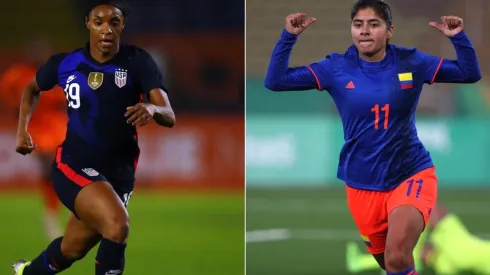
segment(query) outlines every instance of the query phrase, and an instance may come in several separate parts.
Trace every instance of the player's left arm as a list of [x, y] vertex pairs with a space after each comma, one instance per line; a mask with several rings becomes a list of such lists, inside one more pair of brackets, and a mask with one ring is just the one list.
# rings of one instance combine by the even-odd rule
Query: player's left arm
[[450, 39], [455, 49], [457, 56], [457, 60], [442, 59], [431, 55], [419, 52], [419, 56], [423, 61], [422, 63], [425, 68], [424, 82], [429, 84], [436, 83], [476, 83], [481, 79], [482, 75], [475, 50], [470, 40], [464, 31], [464, 24], [462, 18], [454, 16], [443, 16], [440, 23], [430, 22], [429, 25], [438, 30], [444, 35]]
[[174, 126], [175, 122], [175, 115], [173, 110], [170, 104], [167, 93], [163, 89], [159, 88], [155, 88], [150, 90], [149, 95], [150, 103], [139, 103], [133, 106], [127, 107], [127, 110], [125, 114], [127, 118], [127, 122], [134, 125], [144, 126], [153, 118], [158, 125], [170, 128]]
[[165, 87], [163, 85], [163, 78], [159, 69], [156, 63], [150, 55], [146, 52], [142, 51], [140, 54], [138, 64], [138, 79], [139, 89], [145, 93], [149, 99], [150, 103], [139, 103], [134, 106], [127, 107], [127, 111], [125, 115], [128, 119], [127, 122], [133, 125], [137, 125], [144, 126], [153, 118], [157, 124], [166, 127], [173, 127], [175, 123], [175, 115], [170, 103]]
[[172, 127], [175, 123], [175, 115], [173, 110], [170, 104], [167, 93], [161, 89], [157, 88], [150, 91], [149, 96], [150, 101], [153, 106], [154, 110], [153, 118], [157, 124], [166, 127]]

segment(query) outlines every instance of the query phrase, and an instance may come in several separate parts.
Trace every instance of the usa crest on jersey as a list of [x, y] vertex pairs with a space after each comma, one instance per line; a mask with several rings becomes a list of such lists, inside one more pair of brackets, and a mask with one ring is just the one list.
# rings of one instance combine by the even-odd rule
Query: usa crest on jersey
[[115, 74], [115, 84], [120, 88], [124, 87], [126, 85], [127, 81], [127, 70], [126, 70], [119, 68], [120, 69], [116, 69]]

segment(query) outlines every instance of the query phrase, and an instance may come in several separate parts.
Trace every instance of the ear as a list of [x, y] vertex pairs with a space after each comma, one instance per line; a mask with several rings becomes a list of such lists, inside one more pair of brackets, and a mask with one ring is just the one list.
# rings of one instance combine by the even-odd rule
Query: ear
[[388, 29], [387, 34], [387, 38], [390, 39], [392, 38], [394, 31], [394, 25], [390, 25], [390, 27]]
[[89, 17], [87, 16], [85, 16], [85, 25], [87, 29], [89, 28], [88, 23], [89, 25]]

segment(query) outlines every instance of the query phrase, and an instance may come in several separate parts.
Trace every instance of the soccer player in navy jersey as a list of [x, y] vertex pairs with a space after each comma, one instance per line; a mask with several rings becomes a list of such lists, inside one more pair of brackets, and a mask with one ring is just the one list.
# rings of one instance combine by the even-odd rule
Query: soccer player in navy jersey
[[[62, 86], [66, 94], [69, 121], [65, 141], [59, 146], [53, 166], [53, 181], [58, 196], [63, 204], [73, 213], [69, 219], [64, 236], [56, 239], [33, 261], [20, 260], [13, 265], [15, 275], [31, 275], [56, 274], [70, 267], [74, 262], [83, 258], [96, 244], [100, 242], [96, 258], [95, 275], [124, 274], [126, 241], [129, 233], [129, 221], [126, 207], [133, 191], [136, 167], [139, 154], [136, 126], [144, 125], [152, 119], [161, 126], [172, 127], [175, 122], [175, 116], [169, 102], [160, 72], [148, 53], [134, 46], [120, 45], [120, 36], [125, 26], [127, 11], [119, 5], [108, 2], [91, 8], [85, 20], [90, 36], [90, 42], [84, 47], [67, 54], [53, 55], [48, 62], [38, 70], [36, 77], [28, 84], [23, 93], [17, 135], [17, 153], [30, 154], [36, 147], [28, 132], [28, 123], [41, 92], [49, 90], [56, 85]], [[142, 98], [147, 98], [150, 103], [143, 103]]]
[[315, 88], [328, 91], [336, 104], [343, 124], [345, 144], [341, 150], [337, 176], [346, 183], [348, 205], [354, 220], [367, 247], [387, 274], [408, 275], [417, 274], [413, 266], [413, 250], [428, 220], [437, 198], [437, 179], [430, 155], [418, 138], [415, 123], [415, 111], [423, 85], [437, 82], [456, 83], [473, 83], [480, 80], [481, 74], [474, 48], [463, 30], [463, 19], [453, 16], [443, 16], [440, 23], [433, 22], [429, 24], [451, 40], [457, 54], [457, 60], [447, 60], [424, 53], [416, 49], [404, 48], [388, 43], [394, 32], [390, 6], [381, 0], [358, 0], [351, 9], [351, 29], [353, 44], [344, 54], [333, 53], [321, 60], [308, 66], [288, 67], [289, 57], [300, 33], [317, 20], [299, 12], [286, 17], [286, 26], [273, 52], [265, 80], [265, 86], [273, 91], [309, 90]]

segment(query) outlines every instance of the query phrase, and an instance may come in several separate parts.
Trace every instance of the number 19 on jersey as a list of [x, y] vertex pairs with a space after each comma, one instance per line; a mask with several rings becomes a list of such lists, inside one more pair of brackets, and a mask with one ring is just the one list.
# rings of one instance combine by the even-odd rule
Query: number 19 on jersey
[[66, 84], [64, 91], [65, 93], [69, 108], [77, 109], [80, 108], [81, 103], [80, 96], [80, 85], [77, 83], [72, 83], [70, 84]]

